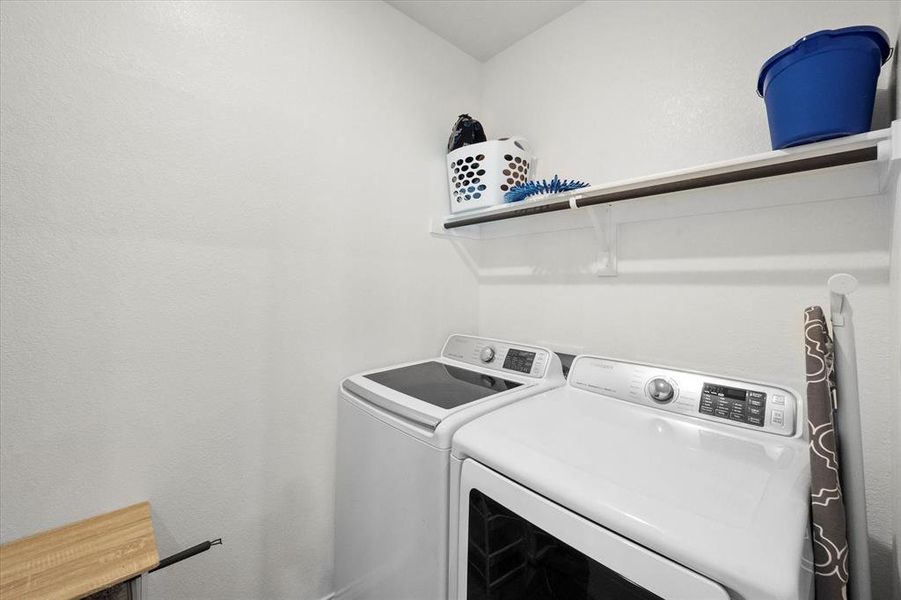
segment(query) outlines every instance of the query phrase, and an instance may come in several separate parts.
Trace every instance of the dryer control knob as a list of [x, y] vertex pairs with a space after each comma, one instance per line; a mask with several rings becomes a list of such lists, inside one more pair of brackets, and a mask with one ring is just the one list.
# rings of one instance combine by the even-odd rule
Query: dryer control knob
[[655, 378], [648, 383], [646, 390], [649, 397], [654, 401], [660, 403], [666, 403], [672, 400], [675, 394], [675, 390], [672, 384], [664, 378]]
[[481, 350], [480, 355], [480, 359], [485, 363], [490, 363], [494, 359], [496, 354], [495, 349], [491, 346], [486, 346]]

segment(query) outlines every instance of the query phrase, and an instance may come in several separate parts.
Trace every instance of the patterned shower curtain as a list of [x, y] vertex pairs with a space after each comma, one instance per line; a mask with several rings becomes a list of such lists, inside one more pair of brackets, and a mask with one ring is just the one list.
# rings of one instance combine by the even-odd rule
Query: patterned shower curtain
[[848, 579], [848, 550], [845, 511], [841, 488], [837, 444], [835, 435], [833, 393], [834, 389], [832, 345], [822, 308], [816, 306], [805, 309], [805, 326], [808, 431], [810, 440], [809, 447], [811, 474], [811, 522], [815, 567], [816, 600], [846, 600]]

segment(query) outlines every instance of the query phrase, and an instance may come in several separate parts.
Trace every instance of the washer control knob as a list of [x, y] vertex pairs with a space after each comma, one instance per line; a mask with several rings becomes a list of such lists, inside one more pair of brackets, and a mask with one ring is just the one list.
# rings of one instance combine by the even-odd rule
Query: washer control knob
[[654, 401], [661, 404], [666, 403], [672, 400], [675, 394], [674, 385], [664, 378], [657, 377], [649, 382], [646, 389], [648, 396]]
[[481, 361], [485, 363], [489, 363], [494, 360], [496, 354], [495, 349], [491, 346], [485, 346], [480, 353], [480, 357]]

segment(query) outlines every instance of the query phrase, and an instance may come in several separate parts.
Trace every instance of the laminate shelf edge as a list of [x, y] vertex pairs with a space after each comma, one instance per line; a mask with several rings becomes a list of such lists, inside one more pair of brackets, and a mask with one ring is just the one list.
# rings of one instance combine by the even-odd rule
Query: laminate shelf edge
[[149, 502], [144, 502], [8, 543], [0, 546], [0, 600], [27, 600], [31, 599], [66, 600], [83, 597], [130, 579], [155, 567], [159, 561]]

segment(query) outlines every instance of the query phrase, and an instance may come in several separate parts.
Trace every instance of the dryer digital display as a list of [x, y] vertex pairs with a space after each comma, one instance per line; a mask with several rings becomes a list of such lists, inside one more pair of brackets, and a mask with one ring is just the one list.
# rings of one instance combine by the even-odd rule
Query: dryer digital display
[[766, 400], [767, 393], [713, 384], [704, 383], [699, 409], [701, 413], [707, 414], [760, 427], [764, 426], [765, 422]]

